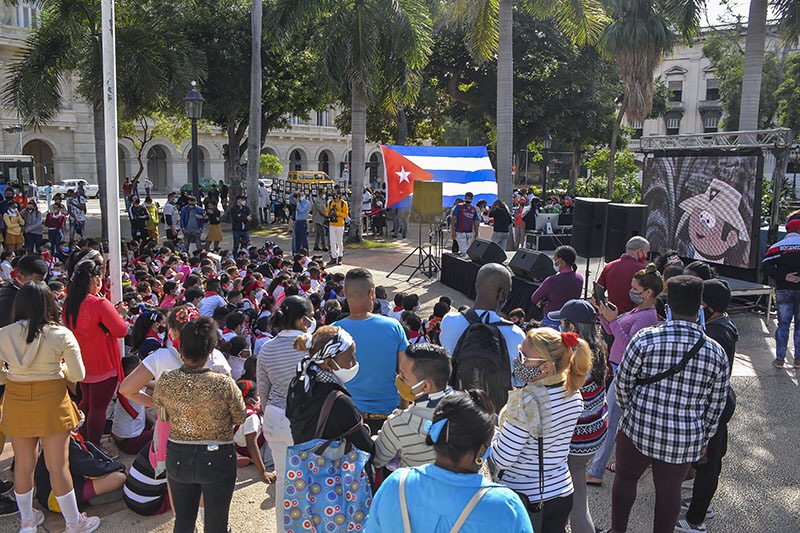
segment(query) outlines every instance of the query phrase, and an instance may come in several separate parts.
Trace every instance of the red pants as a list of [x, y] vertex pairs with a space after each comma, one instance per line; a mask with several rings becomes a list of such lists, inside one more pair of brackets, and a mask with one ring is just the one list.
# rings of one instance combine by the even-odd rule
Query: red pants
[[107, 409], [116, 391], [118, 383], [117, 377], [115, 376], [96, 383], [80, 383], [81, 399], [79, 407], [86, 417], [85, 423], [82, 427], [80, 432], [84, 439], [98, 446], [104, 431]]
[[115, 442], [120, 451], [132, 455], [138, 455], [140, 451], [152, 441], [154, 432], [153, 428], [145, 428], [139, 436], [123, 439], [114, 438]]

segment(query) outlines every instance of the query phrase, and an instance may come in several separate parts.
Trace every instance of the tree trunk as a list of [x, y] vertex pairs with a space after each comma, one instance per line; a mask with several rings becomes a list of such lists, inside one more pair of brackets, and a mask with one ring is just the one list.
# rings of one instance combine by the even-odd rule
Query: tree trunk
[[108, 215], [105, 205], [105, 199], [107, 194], [118, 194], [118, 190], [110, 191], [106, 191], [105, 150], [105, 139], [104, 135], [105, 127], [104, 111], [102, 102], [95, 102], [93, 105], [93, 123], [95, 146], [95, 160], [97, 172], [99, 197], [101, 198], [100, 204], [101, 216], [101, 240], [106, 243], [108, 239]]
[[[776, 162], [772, 177], [772, 187], [773, 193], [769, 225], [767, 236], [767, 245], [768, 247], [778, 241], [778, 228], [780, 221], [780, 201], [783, 189], [783, 183], [785, 179], [787, 167], [791, 156], [791, 147], [780, 148], [774, 151]], [[798, 131], [796, 128], [791, 128], [789, 138], [793, 140], [797, 137]]]
[[404, 145], [407, 143], [408, 131], [407, 115], [406, 114], [405, 109], [401, 108], [396, 115], [396, 122], [397, 128], [396, 137], [395, 141], [397, 145]]
[[351, 92], [351, 98], [352, 118], [351, 122], [352, 140], [352, 151], [351, 172], [352, 182], [350, 202], [350, 229], [347, 242], [362, 242], [361, 227], [361, 220], [362, 198], [365, 181], [365, 167], [366, 121], [366, 102], [363, 92], [363, 88], [354, 83]]
[[580, 173], [582, 154], [583, 153], [582, 144], [576, 141], [572, 146], [572, 153], [573, 157], [569, 177], [568, 191], [574, 191]]
[[498, 198], [510, 205], [512, 201], [513, 187], [513, 177], [511, 171], [513, 155], [513, 38], [513, 9], [512, 0], [500, 0], [498, 17], [499, 25], [499, 40], [497, 74], [497, 170]]
[[258, 215], [258, 186], [261, 146], [262, 90], [262, 64], [261, 60], [262, 26], [263, 9], [261, 0], [252, 0], [251, 29], [252, 46], [251, 55], [250, 111], [248, 137], [248, 164], [247, 175], [248, 205], [253, 216], [251, 226], [258, 227], [260, 219]]
[[241, 184], [242, 178], [240, 147], [242, 140], [242, 135], [238, 135], [236, 122], [233, 120], [227, 120], [227, 127], [228, 148], [225, 155], [225, 167], [226, 177], [230, 185], [229, 190], [229, 205], [232, 205], [236, 196], [241, 193], [242, 188]]
[[767, 12], [767, 0], [750, 0], [750, 4], [746, 40], [739, 123], [739, 131], [755, 130], [759, 129], [759, 107], [764, 58]]
[[609, 200], [613, 201], [613, 196], [615, 173], [615, 162], [617, 142], [621, 125], [626, 109], [628, 100], [627, 91], [623, 98], [612, 133], [611, 144], [610, 142], [609, 150], [608, 190], [607, 191]]
[[137, 183], [139, 179], [143, 173], [145, 167], [143, 159], [143, 151], [139, 151], [137, 154], [138, 170], [136, 174], [133, 178]]

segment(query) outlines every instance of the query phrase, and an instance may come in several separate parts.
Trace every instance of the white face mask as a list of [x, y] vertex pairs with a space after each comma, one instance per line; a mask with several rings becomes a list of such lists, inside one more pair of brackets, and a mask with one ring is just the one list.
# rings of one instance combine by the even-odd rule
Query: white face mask
[[309, 325], [307, 329], [306, 333], [310, 335], [313, 334], [316, 329], [317, 326], [315, 318], [309, 318]]
[[[350, 381], [358, 374], [359, 368], [359, 363], [357, 362], [350, 368], [345, 369], [339, 368], [331, 372], [344, 383], [348, 383]], [[338, 362], [337, 364], [334, 360], [333, 362], [338, 366]]]

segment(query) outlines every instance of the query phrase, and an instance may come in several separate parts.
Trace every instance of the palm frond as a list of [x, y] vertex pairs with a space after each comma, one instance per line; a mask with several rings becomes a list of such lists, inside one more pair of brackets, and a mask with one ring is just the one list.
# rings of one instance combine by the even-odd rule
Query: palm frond
[[527, 10], [539, 18], [552, 18], [564, 34], [576, 44], [580, 46], [596, 44], [600, 39], [604, 28], [609, 21], [602, 4], [599, 0], [525, 0], [522, 5]]
[[800, 37], [800, 1], [796, 0], [774, 0], [771, 5], [779, 22], [780, 33], [782, 38], [791, 43], [796, 43]]
[[452, 28], [456, 27], [464, 29], [466, 37], [465, 44], [471, 56], [475, 59], [481, 61], [491, 59], [497, 51], [499, 40], [499, 31], [498, 24], [499, 0], [453, 0], [450, 4], [450, 9], [445, 20], [447, 25]]

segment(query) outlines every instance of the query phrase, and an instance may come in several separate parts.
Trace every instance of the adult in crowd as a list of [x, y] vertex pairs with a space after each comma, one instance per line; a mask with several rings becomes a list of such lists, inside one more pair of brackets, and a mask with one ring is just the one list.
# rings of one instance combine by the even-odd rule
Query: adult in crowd
[[[675, 529], [682, 533], [703, 533], [708, 530], [705, 525], [706, 519], [712, 516], [711, 503], [717, 489], [722, 468], [722, 460], [727, 451], [728, 431], [728, 423], [735, 412], [736, 398], [733, 388], [729, 385], [724, 409], [720, 418], [717, 430], [709, 440], [705, 456], [694, 464], [695, 474], [692, 496], [683, 500], [681, 506], [685, 513], [677, 522]], [[716, 341], [723, 349], [728, 359], [729, 378], [733, 367], [736, 345], [738, 341], [738, 330], [726, 311], [731, 299], [731, 291], [726, 281], [719, 279], [711, 279], [703, 282], [702, 306], [705, 319], [705, 332], [708, 337]]]
[[203, 230], [205, 218], [205, 214], [202, 209], [197, 204], [197, 199], [191, 196], [187, 200], [187, 204], [181, 209], [180, 216], [180, 226], [184, 236], [186, 251], [190, 251], [191, 244], [194, 243], [197, 250], [202, 250], [201, 238]]
[[71, 190], [67, 190], [67, 206], [69, 217], [69, 223], [70, 243], [75, 242], [75, 235], [78, 234], [83, 240], [87, 208], [85, 196], [75, 193]]
[[23, 213], [24, 223], [24, 245], [28, 252], [39, 253], [42, 241], [43, 219], [42, 215], [35, 200], [29, 202]]
[[27, 282], [19, 291], [19, 298], [15, 299], [12, 312], [14, 323], [0, 330], [0, 361], [7, 369], [0, 374], [0, 380], [6, 384], [0, 430], [10, 437], [15, 458], [14, 477], [14, 491], [21, 518], [20, 532], [35, 532], [44, 521], [44, 514], [33, 506], [34, 473], [38, 457], [38, 444], [41, 439], [50, 475], [51, 487], [65, 520], [67, 533], [95, 531], [101, 520], [80, 513], [69, 469], [69, 432], [78, 425], [80, 418], [68, 394], [68, 383], [79, 383], [86, 375], [79, 345], [71, 331], [59, 325], [58, 308], [49, 289], [43, 282]]
[[318, 191], [312, 191], [312, 221], [314, 225], [315, 238], [313, 251], [328, 251], [328, 244], [326, 224], [327, 220], [327, 208], [325, 196]]
[[352, 336], [360, 351], [359, 361], [361, 370], [348, 385], [348, 390], [353, 397], [353, 401], [363, 416], [372, 433], [376, 434], [390, 413], [399, 406], [399, 399], [395, 381], [398, 361], [409, 344], [404, 331], [399, 322], [393, 319], [372, 313], [375, 299], [375, 284], [371, 273], [363, 268], [353, 268], [346, 273], [344, 292], [350, 312], [347, 317], [332, 324], [342, 328]]
[[209, 201], [206, 203], [205, 218], [208, 224], [208, 232], [205, 238], [207, 250], [219, 250], [220, 243], [223, 240], [221, 228], [221, 220], [222, 216], [215, 202]]
[[786, 223], [787, 236], [769, 247], [762, 262], [761, 270], [775, 281], [776, 291], [776, 305], [778, 324], [775, 334], [776, 348], [776, 356], [772, 364], [780, 369], [784, 366], [786, 358], [790, 327], [794, 321], [793, 347], [794, 367], [800, 368], [800, 255], [796, 251], [800, 246], [800, 213], [794, 213]]
[[452, 239], [457, 242], [459, 255], [465, 255], [473, 239], [477, 237], [479, 227], [479, 223], [477, 215], [477, 209], [472, 205], [473, 197], [473, 192], [467, 192], [464, 198], [464, 202], [455, 206], [452, 211], [450, 225]]
[[451, 364], [448, 352], [440, 346], [427, 343], [409, 345], [399, 359], [396, 385], [401, 399], [409, 403], [409, 407], [403, 410], [397, 410], [390, 415], [379, 432], [375, 444], [375, 453], [373, 464], [377, 467], [387, 466], [397, 458], [401, 467], [414, 467], [434, 462], [436, 457], [433, 448], [427, 444], [426, 422], [432, 419], [435, 410], [441, 400], [453, 391], [448, 385], [451, 372]]
[[[38, 282], [43, 281], [48, 272], [48, 268], [45, 262], [40, 256], [33, 254], [27, 254], [17, 260], [14, 277], [12, 276], [11, 281], [0, 286], [0, 328], [7, 326], [13, 322], [12, 311], [14, 302], [20, 288], [27, 282]], [[0, 438], [0, 443], [4, 441]]]
[[[614, 337], [614, 342], [611, 347], [609, 355], [609, 363], [615, 374], [630, 341], [639, 330], [655, 325], [659, 321], [655, 307], [655, 297], [663, 290], [663, 279], [652, 262], [644, 269], [639, 270], [630, 282], [628, 299], [636, 301], [636, 307], [627, 313], [619, 314], [618, 310], [612, 309], [609, 305], [603, 304], [598, 307], [601, 324], [606, 332]], [[614, 439], [605, 439], [586, 474], [586, 482], [593, 486], [600, 486], [605, 471], [614, 446]], [[616, 381], [612, 381], [607, 390], [608, 416], [608, 435], [615, 435], [621, 411], [617, 404], [614, 392]]]
[[684, 274], [696, 277], [704, 281], [717, 277], [715, 270], [706, 262], [698, 260], [690, 263], [684, 267]]
[[263, 224], [269, 224], [269, 213], [270, 195], [269, 191], [263, 182], [259, 181], [259, 185], [257, 191], [259, 221]]
[[292, 233], [292, 253], [296, 254], [302, 249], [309, 250], [308, 239], [308, 218], [311, 212], [312, 206], [308, 198], [305, 190], [299, 191], [295, 211], [293, 228]]
[[132, 193], [133, 189], [131, 182], [129, 177], [126, 177], [122, 185], [122, 189], [126, 212], [128, 212], [130, 208], [130, 197]]
[[44, 189], [46, 204], [49, 211], [52, 204], [53, 196], [53, 183], [51, 180], [47, 180]]
[[232, 226], [233, 242], [233, 253], [235, 254], [243, 244], [249, 243], [249, 238], [248, 227], [252, 218], [249, 207], [246, 204], [246, 196], [242, 194], [237, 196], [235, 205], [231, 208], [230, 213]]
[[498, 199], [492, 205], [489, 216], [493, 221], [493, 231], [491, 240], [499, 245], [504, 250], [506, 249], [509, 236], [511, 230], [512, 222], [510, 209], [502, 200]]
[[145, 224], [148, 238], [155, 242], [159, 242], [159, 234], [158, 229], [160, 221], [160, 216], [159, 207], [153, 200], [151, 196], [146, 196], [144, 204], [148, 214], [148, 218]]
[[558, 321], [549, 318], [548, 314], [560, 310], [567, 301], [580, 298], [581, 291], [583, 287], [584, 279], [577, 271], [576, 261], [577, 257], [576, 251], [570, 245], [563, 245], [556, 248], [553, 258], [553, 264], [557, 269], [557, 273], [546, 278], [533, 294], [530, 299], [538, 306], [543, 309], [544, 314], [542, 325], [557, 329], [561, 326]]
[[167, 239], [174, 241], [178, 236], [178, 229], [180, 226], [180, 212], [176, 205], [176, 199], [177, 197], [175, 192], [170, 192], [167, 197], [167, 201], [163, 209], [166, 235]]
[[499, 420], [500, 428], [492, 444], [491, 459], [498, 470], [497, 479], [526, 498], [531, 521], [536, 532], [565, 532], [573, 501], [573, 486], [567, 462], [571, 441], [582, 406], [579, 391], [592, 364], [592, 355], [588, 345], [573, 332], [558, 332], [550, 328], [538, 328], [528, 332], [525, 340], [519, 348], [519, 354], [514, 364], [514, 375], [524, 386], [511, 392], [508, 403]]
[[151, 180], [146, 176], [144, 179], [143, 184], [145, 191], [145, 196], [150, 196], [153, 184]]
[[335, 188], [333, 198], [327, 205], [326, 215], [329, 223], [331, 260], [328, 264], [328, 267], [342, 263], [343, 249], [343, 241], [345, 222], [349, 216], [349, 207], [347, 202], [342, 197], [341, 189]]
[[3, 215], [3, 220], [5, 228], [5, 237], [3, 244], [6, 251], [13, 251], [22, 247], [24, 239], [23, 232], [25, 224], [25, 220], [19, 211], [17, 202], [12, 200], [8, 204], [7, 209]]
[[[272, 326], [277, 335], [263, 344], [258, 354], [257, 375], [257, 388], [264, 416], [263, 425], [263, 432], [272, 451], [277, 477], [276, 494], [283, 495], [286, 470], [286, 449], [294, 443], [287, 414], [286, 399], [290, 383], [295, 377], [298, 364], [308, 353], [306, 349], [298, 350], [294, 348], [295, 339], [316, 327], [311, 303], [307, 298], [299, 296], [291, 296], [284, 299], [272, 317]], [[279, 531], [283, 531], [283, 505], [276, 505], [276, 521]]]
[[617, 440], [615, 477], [612, 500], [612, 531], [621, 533], [627, 530], [629, 515], [635, 501], [638, 480], [650, 465], [656, 492], [653, 533], [672, 533], [681, 508], [681, 486], [692, 463], [706, 454], [710, 439], [717, 431], [719, 420], [725, 406], [729, 383], [729, 364], [726, 354], [717, 342], [706, 337], [696, 319], [700, 311], [703, 282], [697, 278], [681, 275], [669, 280], [668, 303], [671, 315], [664, 324], [642, 330], [630, 341], [618, 370], [615, 389], [618, 404], [622, 412]]
[[229, 199], [229, 188], [227, 184], [223, 180], [219, 180], [219, 185], [220, 199], [222, 206], [223, 213], [228, 209]]
[[132, 240], [141, 242], [148, 237], [147, 226], [147, 221], [150, 220], [150, 215], [138, 196], [132, 196], [132, 205], [129, 212], [130, 219]]
[[607, 409], [605, 389], [605, 382], [607, 358], [607, 347], [598, 332], [597, 316], [593, 307], [585, 300], [575, 299], [567, 302], [559, 311], [548, 314], [551, 319], [560, 321], [562, 331], [577, 333], [588, 345], [592, 354], [592, 365], [580, 390], [583, 403], [583, 408], [577, 422], [570, 444], [568, 463], [574, 489], [572, 510], [570, 514], [570, 528], [573, 533], [595, 533], [596, 529], [588, 505], [588, 497], [584, 481], [588, 462], [597, 451], [607, 437]]
[[75, 335], [81, 348], [86, 369], [86, 375], [81, 384], [81, 399], [79, 407], [86, 414], [86, 421], [81, 432], [87, 440], [98, 446], [104, 431], [107, 408], [117, 389], [117, 384], [124, 379], [119, 342], [128, 333], [128, 325], [123, 316], [127, 313], [123, 302], [115, 307], [100, 292], [105, 274], [105, 263], [101, 254], [96, 250], [78, 253], [63, 309], [64, 323]]
[[162, 420], [170, 422], [170, 433], [167, 445], [167, 477], [175, 512], [174, 532], [179, 533], [190, 533], [194, 531], [201, 495], [205, 502], [204, 531], [211, 533], [227, 533], [229, 510], [236, 479], [236, 452], [233, 440], [233, 426], [245, 422], [246, 410], [241, 392], [230, 377], [212, 372], [206, 365], [209, 356], [217, 343], [217, 332], [213, 321], [207, 317], [200, 317], [186, 324], [183, 329], [180, 350], [183, 363], [180, 368], [164, 373], [156, 383], [153, 395], [153, 401]]
[[[504, 266], [499, 264], [486, 264], [479, 269], [476, 279], [476, 296], [473, 310], [483, 322], [494, 323], [501, 322], [502, 318], [498, 314], [504, 305], [510, 293], [512, 280], [510, 271]], [[460, 338], [470, 324], [464, 313], [450, 312], [441, 320], [440, 343], [452, 356]], [[526, 339], [523, 330], [511, 322], [506, 321], [497, 327], [504, 337], [508, 353], [509, 360], [513, 369], [513, 362], [517, 356], [517, 347]]]
[[518, 533], [532, 533], [531, 521], [518, 495], [506, 486], [491, 482], [479, 473], [487, 455], [495, 429], [494, 407], [486, 394], [481, 391], [455, 391], [443, 398], [436, 407], [426, 440], [436, 453], [434, 463], [411, 468], [401, 468], [386, 479], [374, 497], [365, 530], [372, 532], [391, 533], [434, 530], [439, 531], [460, 531], [464, 533], [476, 533], [488, 531], [506, 531]]
[[53, 203], [50, 208], [45, 219], [45, 226], [48, 232], [48, 239], [52, 249], [54, 252], [60, 249], [60, 245], [64, 238], [64, 230], [66, 226], [67, 217], [64, 214], [60, 203]]
[[626, 244], [626, 251], [619, 258], [606, 265], [598, 278], [597, 283], [607, 289], [608, 300], [617, 307], [620, 314], [630, 311], [637, 305], [629, 298], [632, 277], [643, 267], [650, 250], [650, 244], [644, 237], [636, 236], [628, 240]]

